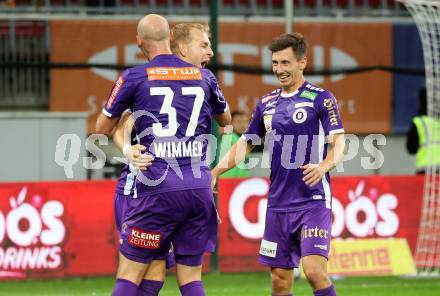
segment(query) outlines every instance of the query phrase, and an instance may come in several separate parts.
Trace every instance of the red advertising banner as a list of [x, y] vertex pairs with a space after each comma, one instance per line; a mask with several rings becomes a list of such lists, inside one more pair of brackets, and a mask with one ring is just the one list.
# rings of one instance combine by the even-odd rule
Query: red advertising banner
[[18, 183], [0, 184], [0, 278], [48, 278], [70, 276], [107, 275], [114, 274], [116, 268], [117, 248], [113, 215], [113, 194], [115, 186], [115, 181], [96, 181], [94, 182], [64, 182]]
[[[371, 176], [367, 177], [332, 177], [333, 209], [333, 217], [332, 238], [404, 238], [408, 241], [410, 249], [414, 252], [418, 232], [423, 192], [423, 176]], [[219, 179], [219, 211], [222, 221], [220, 229], [219, 245], [220, 271], [247, 271], [266, 270], [267, 268], [259, 265], [257, 261], [261, 238], [263, 233], [269, 181], [262, 178], [252, 178], [248, 179]]]
[[[117, 240], [113, 216], [113, 197], [115, 181], [79, 182], [0, 183], [0, 278], [48, 278], [70, 276], [112, 275], [116, 272]], [[403, 238], [407, 240], [412, 251], [414, 251], [417, 236], [422, 198], [423, 176], [409, 176], [395, 177], [373, 176], [371, 177], [336, 177], [332, 179], [334, 220], [332, 234], [334, 238]], [[219, 254], [220, 271], [250, 271], [267, 270], [256, 261], [263, 231], [269, 181], [263, 178], [250, 178], [248, 179], [221, 179], [219, 183], [219, 211], [222, 221], [219, 234]], [[206, 255], [204, 272], [210, 270], [210, 257]]]
[[[312, 22], [295, 24], [295, 29], [303, 34], [309, 42], [308, 65], [309, 69], [334, 68], [380, 65], [392, 66], [392, 27], [390, 23], [322, 23]], [[136, 21], [110, 20], [51, 21], [51, 62], [118, 64], [138, 64], [146, 62], [135, 44]], [[310, 82], [332, 91], [338, 100], [346, 131], [352, 133], [386, 133], [390, 132], [391, 116], [392, 74], [379, 71], [374, 71], [349, 75], [314, 76], [306, 77]], [[93, 132], [96, 118], [109, 94], [113, 83], [117, 80], [120, 71], [110, 69], [92, 68], [88, 69], [51, 69], [51, 88], [50, 111], [85, 111], [89, 113], [89, 132]], [[269, 23], [239, 22], [224, 22], [219, 24], [219, 38], [218, 53], [220, 62], [229, 65], [243, 65], [267, 68], [271, 68], [271, 55], [267, 47], [271, 40], [284, 31], [284, 24], [280, 22]], [[272, 74], [256, 75], [222, 71], [218, 78], [232, 110], [241, 110], [251, 114], [259, 97], [278, 87], [278, 82]], [[80, 45], [72, 51], [72, 44]]]
[[[118, 251], [117, 235], [114, 219], [114, 197], [115, 181], [83, 181], [77, 182], [6, 183], [0, 183], [0, 279], [56, 278], [57, 277], [114, 275], [116, 271]], [[210, 254], [205, 254], [203, 272], [210, 271]]]

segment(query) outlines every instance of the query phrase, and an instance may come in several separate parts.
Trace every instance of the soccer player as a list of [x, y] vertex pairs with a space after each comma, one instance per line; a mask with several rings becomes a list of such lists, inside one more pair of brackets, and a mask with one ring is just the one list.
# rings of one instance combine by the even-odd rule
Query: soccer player
[[134, 110], [135, 128], [140, 138], [140, 144], [148, 148], [148, 152], [154, 156], [154, 162], [148, 169], [140, 171], [135, 181], [137, 197], [128, 205], [121, 229], [120, 261], [113, 295], [137, 295], [137, 289], [154, 257], [167, 252], [172, 241], [176, 258], [177, 279], [182, 295], [196, 296], [205, 294], [201, 280], [202, 256], [205, 251], [213, 251], [217, 234], [217, 218], [210, 185], [211, 181], [209, 169], [205, 163], [207, 144], [204, 136], [210, 134], [212, 116], [223, 126], [230, 123], [230, 112], [216, 80], [212, 73], [205, 69], [200, 69], [171, 54], [168, 23], [163, 17], [156, 15], [147, 15], [138, 24], [137, 44], [150, 62], [145, 65], [135, 67], [125, 71], [115, 84], [112, 93], [97, 122], [97, 133], [111, 134], [117, 119], [124, 110], [133, 106]]
[[[207, 24], [195, 23], [182, 23], [174, 26], [171, 31], [172, 40], [171, 43], [171, 49], [173, 53], [183, 60], [200, 68], [206, 67], [213, 55], [211, 44], [209, 39], [210, 35], [210, 29]], [[147, 148], [135, 143], [131, 143], [130, 139], [131, 133], [131, 126], [127, 129], [125, 135], [123, 131], [125, 124], [125, 119], [123, 124], [118, 123], [117, 129], [115, 131], [115, 137], [117, 133], [120, 138], [117, 145], [133, 165], [135, 168], [144, 169], [151, 164], [152, 159], [149, 154], [141, 154]], [[131, 118], [128, 122], [129, 122], [133, 125]], [[128, 138], [124, 142], [124, 137]], [[119, 122], [123, 122], [122, 118]]]
[[[145, 153], [146, 147], [137, 143], [136, 134], [132, 129], [134, 123], [132, 117], [128, 117], [132, 112], [128, 110], [128, 112], [124, 112], [119, 121], [113, 135], [113, 139], [116, 145], [128, 159], [130, 164], [123, 167], [116, 189], [114, 202], [115, 206], [115, 220], [118, 232], [120, 236], [122, 222], [127, 206], [132, 198], [136, 198], [134, 187], [134, 182], [137, 173], [137, 169], [147, 169], [152, 163], [153, 159], [152, 155]], [[205, 67], [213, 55], [210, 45], [209, 36], [210, 31], [208, 25], [197, 23], [182, 23], [174, 26], [171, 31], [173, 38], [171, 45], [171, 49], [179, 58], [200, 68]], [[166, 264], [162, 256], [154, 258], [149, 267], [139, 287], [139, 295], [157, 296], [162, 287], [165, 277], [165, 269], [174, 266], [174, 257], [171, 251], [166, 258]], [[128, 138], [126, 143], [124, 143], [124, 137]]]
[[[345, 146], [344, 132], [335, 97], [328, 91], [311, 84], [304, 79], [303, 72], [307, 63], [307, 43], [300, 33], [282, 35], [273, 40], [269, 47], [272, 53], [272, 67], [281, 87], [262, 97], [257, 106], [246, 132], [212, 171], [213, 187], [217, 177], [242, 160], [246, 154], [250, 152], [259, 139], [265, 134], [272, 146], [270, 184], [269, 195], [264, 233], [260, 248], [259, 257], [260, 263], [270, 266], [273, 295], [292, 295], [293, 277], [293, 268], [298, 267], [301, 259], [303, 270], [316, 296], [332, 296], [336, 293], [327, 273], [327, 266], [331, 229], [331, 196], [329, 172], [343, 158]], [[327, 143], [331, 143], [332, 149], [327, 152]]]
[[[137, 198], [134, 184], [139, 167], [146, 169], [152, 164], [153, 158], [151, 155], [147, 154], [140, 156], [145, 147], [137, 143], [137, 137], [134, 129], [130, 134], [130, 149], [124, 149], [124, 155], [129, 158], [129, 163], [122, 168], [121, 173], [116, 186], [114, 201], [114, 208], [115, 222], [119, 239], [122, 239], [122, 222], [129, 204], [132, 203], [134, 198]], [[138, 296], [157, 296], [163, 286], [166, 268], [171, 268], [174, 264], [174, 258], [172, 252], [165, 254], [159, 254], [154, 257], [149, 267], [145, 273], [144, 278], [138, 288]], [[113, 134], [113, 139], [117, 147], [122, 149], [124, 141], [125, 124], [132, 124], [127, 122], [132, 120], [130, 116], [132, 110], [127, 110], [122, 115]]]

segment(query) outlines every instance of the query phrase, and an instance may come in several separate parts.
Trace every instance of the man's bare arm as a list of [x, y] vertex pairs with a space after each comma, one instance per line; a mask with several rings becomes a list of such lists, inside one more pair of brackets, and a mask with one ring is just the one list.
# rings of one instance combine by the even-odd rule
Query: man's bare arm
[[246, 140], [241, 137], [231, 148], [218, 163], [215, 168], [211, 170], [212, 176], [212, 188], [213, 190], [216, 183], [216, 179], [222, 174], [231, 169], [244, 160], [247, 155], [252, 151], [255, 146], [246, 142]]
[[220, 114], [213, 115], [214, 118], [218, 123], [221, 127], [225, 127], [227, 125], [231, 124], [231, 113], [228, 106], [228, 108], [224, 113]]
[[332, 170], [344, 157], [345, 153], [345, 135], [342, 133], [339, 134], [329, 135], [329, 143], [331, 144], [331, 148], [328, 152], [326, 157], [321, 163], [317, 164], [306, 164], [300, 168], [304, 169], [303, 174], [304, 175], [303, 180], [306, 184], [312, 187], [316, 185], [328, 171]]

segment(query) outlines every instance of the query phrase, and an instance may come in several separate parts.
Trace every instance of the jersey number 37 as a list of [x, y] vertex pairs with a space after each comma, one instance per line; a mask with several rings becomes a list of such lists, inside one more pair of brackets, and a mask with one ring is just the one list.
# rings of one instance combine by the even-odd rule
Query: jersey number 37
[[[168, 115], [168, 126], [164, 128], [163, 123], [157, 122], [152, 125], [153, 132], [156, 136], [163, 137], [167, 137], [174, 136], [176, 133], [178, 128], [177, 115], [176, 109], [172, 106], [172, 102], [174, 97], [174, 91], [169, 87], [152, 87], [150, 90], [150, 96], [164, 96], [164, 100], [159, 113]], [[185, 134], [186, 137], [194, 136], [198, 121], [200, 113], [201, 108], [203, 104], [205, 94], [203, 88], [199, 87], [181, 87], [181, 95], [191, 96], [195, 96], [195, 100], [188, 125]]]

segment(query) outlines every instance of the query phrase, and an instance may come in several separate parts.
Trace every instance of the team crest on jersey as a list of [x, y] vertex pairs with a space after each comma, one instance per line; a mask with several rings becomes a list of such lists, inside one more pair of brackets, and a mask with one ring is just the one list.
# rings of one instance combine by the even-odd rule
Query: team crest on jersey
[[271, 132], [272, 130], [272, 115], [264, 115], [263, 120], [265, 128], [267, 132]]
[[297, 109], [296, 109], [292, 117], [294, 122], [299, 124], [305, 122], [307, 118], [307, 111], [305, 109], [301, 108]]

